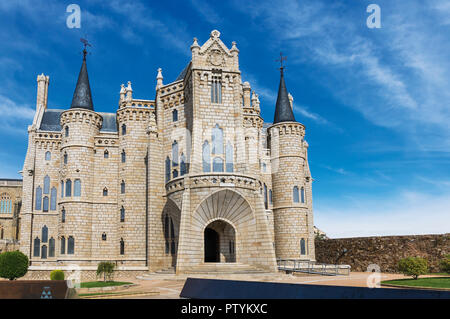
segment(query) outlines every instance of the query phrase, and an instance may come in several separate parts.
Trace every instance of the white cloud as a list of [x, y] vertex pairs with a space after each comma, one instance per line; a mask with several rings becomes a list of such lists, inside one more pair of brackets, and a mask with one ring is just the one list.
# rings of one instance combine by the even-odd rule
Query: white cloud
[[12, 100], [5, 96], [0, 94], [0, 117], [2, 122], [6, 122], [20, 120], [32, 120], [34, 116], [35, 110], [27, 106], [18, 104]]
[[314, 210], [315, 225], [326, 233], [330, 238], [375, 236], [388, 235], [426, 234], [437, 233], [450, 233], [450, 193], [438, 195], [424, 194], [408, 191], [397, 194], [394, 194], [390, 197], [382, 197], [374, 199], [356, 199], [343, 203], [320, 206]]

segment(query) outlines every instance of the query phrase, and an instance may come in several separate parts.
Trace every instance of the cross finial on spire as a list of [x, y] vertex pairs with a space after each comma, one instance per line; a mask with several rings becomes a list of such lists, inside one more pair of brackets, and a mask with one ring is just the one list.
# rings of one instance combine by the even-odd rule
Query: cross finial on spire
[[280, 58], [275, 61], [280, 62], [281, 68], [280, 66], [280, 70], [283, 70], [284, 68], [283, 61], [286, 61], [287, 60], [287, 56], [283, 56], [281, 51], [280, 54]]
[[83, 44], [84, 45], [83, 54], [83, 59], [86, 59], [86, 54], [87, 56], [88, 51], [86, 50], [87, 46], [93, 46], [88, 42], [89, 41], [83, 38], [80, 38], [80, 40]]

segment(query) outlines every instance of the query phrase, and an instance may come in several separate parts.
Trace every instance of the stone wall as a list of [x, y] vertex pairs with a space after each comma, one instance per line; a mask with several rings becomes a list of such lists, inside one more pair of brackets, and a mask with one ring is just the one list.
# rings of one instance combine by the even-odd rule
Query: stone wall
[[[335, 264], [349, 264], [352, 271], [366, 271], [369, 264], [375, 264], [379, 265], [382, 272], [387, 272], [392, 273], [397, 272], [397, 265], [400, 259], [415, 256], [426, 258], [431, 272], [439, 272], [439, 262], [445, 255], [450, 253], [450, 233], [438, 235], [421, 235], [399, 236], [367, 237], [315, 240], [316, 256], [317, 262]], [[348, 251], [343, 254], [344, 247]]]

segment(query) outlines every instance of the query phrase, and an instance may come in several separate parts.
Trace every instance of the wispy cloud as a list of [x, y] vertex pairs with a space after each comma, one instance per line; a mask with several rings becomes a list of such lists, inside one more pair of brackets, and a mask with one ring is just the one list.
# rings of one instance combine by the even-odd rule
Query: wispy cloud
[[216, 24], [222, 21], [223, 20], [222, 18], [207, 1], [197, 0], [190, 0], [191, 3], [194, 9], [198, 11], [203, 18], [204, 19], [211, 24]]
[[7, 97], [3, 95], [0, 95], [0, 118], [4, 121], [27, 120], [33, 119], [35, 110], [27, 106], [21, 105], [18, 104]]

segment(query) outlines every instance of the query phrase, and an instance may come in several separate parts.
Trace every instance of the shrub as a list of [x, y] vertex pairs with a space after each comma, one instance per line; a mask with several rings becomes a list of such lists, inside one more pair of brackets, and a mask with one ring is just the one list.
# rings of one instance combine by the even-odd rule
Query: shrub
[[28, 269], [29, 261], [28, 257], [19, 251], [14, 251], [10, 252], [5, 252], [0, 255], [0, 277], [5, 278], [11, 280], [22, 277], [27, 273]]
[[450, 275], [450, 254], [447, 254], [444, 259], [440, 261], [440, 268], [442, 272], [449, 273]]
[[64, 280], [65, 278], [64, 272], [61, 270], [53, 270], [52, 272], [51, 270], [50, 276], [50, 280]]
[[419, 257], [409, 257], [407, 258], [401, 259], [398, 264], [398, 268], [400, 272], [404, 274], [404, 275], [411, 276], [415, 279], [418, 279], [419, 276], [428, 273], [428, 269], [427, 260], [423, 258]]
[[115, 264], [111, 262], [101, 262], [98, 264], [97, 271], [97, 276], [99, 276], [103, 275], [103, 277], [104, 281], [113, 281], [113, 276], [115, 268]]

